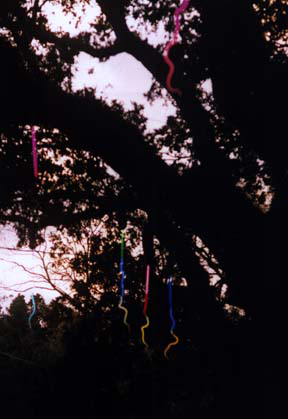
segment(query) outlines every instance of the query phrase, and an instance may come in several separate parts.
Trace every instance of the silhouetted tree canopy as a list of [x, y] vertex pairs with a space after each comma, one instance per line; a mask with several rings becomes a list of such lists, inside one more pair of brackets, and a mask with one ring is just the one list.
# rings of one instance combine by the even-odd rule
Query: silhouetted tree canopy
[[[0, 3], [1, 105], [0, 122], [0, 176], [1, 180], [0, 219], [3, 224], [13, 222], [19, 237], [19, 246], [28, 245], [34, 249], [44, 241], [43, 232], [48, 225], [55, 228], [53, 252], [66, 250], [60, 239], [63, 233], [79, 241], [90, 223], [108, 214], [107, 236], [91, 237], [91, 251], [76, 254], [70, 267], [76, 275], [73, 281], [73, 301], [62, 296], [47, 312], [46, 322], [56, 327], [61, 305], [66, 301], [67, 326], [79, 311], [87, 322], [94, 311], [112, 316], [114, 325], [117, 317], [113, 311], [117, 306], [115, 288], [118, 272], [120, 230], [128, 226], [131, 239], [127, 244], [127, 269], [131, 278], [128, 300], [130, 311], [135, 310], [135, 325], [141, 324], [141, 303], [143, 299], [145, 267], [148, 260], [152, 267], [150, 312], [156, 323], [151, 329], [151, 339], [159, 350], [167, 337], [164, 332], [157, 333], [160, 324], [168, 321], [165, 304], [166, 286], [163, 281], [172, 271], [178, 286], [184, 277], [188, 287], [175, 286], [175, 308], [182, 322], [179, 327], [186, 343], [194, 337], [204, 354], [207, 348], [214, 367], [226, 362], [225, 339], [233, 346], [233, 309], [229, 321], [223, 307], [225, 303], [245, 310], [245, 333], [237, 326], [237, 342], [243, 339], [246, 364], [254, 367], [254, 380], [275, 380], [286, 350], [283, 334], [286, 326], [286, 248], [284, 240], [287, 235], [287, 143], [285, 138], [288, 89], [287, 31], [288, 27], [287, 1], [283, 0], [191, 0], [181, 22], [181, 42], [170, 50], [176, 65], [172, 83], [182, 91], [182, 96], [170, 94], [166, 86], [167, 66], [162, 56], [168, 38], [153, 46], [148, 39], [162, 25], [169, 35], [173, 33], [173, 15], [179, 1], [99, 0], [92, 3], [102, 11], [87, 31], [73, 37], [65, 32], [51, 32], [43, 8], [45, 3], [60, 4], [64, 12], [76, 13], [74, 7], [92, 4], [90, 0], [10, 1]], [[81, 51], [103, 62], [121, 53], [127, 53], [138, 61], [150, 72], [153, 82], [146, 96], [151, 103], [159, 99], [172, 99], [177, 111], [160, 130], [148, 131], [142, 105], [134, 104], [134, 110], [128, 112], [116, 101], [110, 103], [91, 88], [76, 92], [72, 88], [72, 67]], [[37, 126], [37, 143], [39, 151], [39, 179], [33, 180], [30, 137], [32, 124]], [[10, 306], [11, 328], [21, 310], [27, 310], [20, 297]], [[163, 147], [179, 157], [169, 166], [163, 154]], [[106, 291], [96, 305], [94, 291], [98, 284]], [[217, 403], [224, 405], [224, 393], [233, 400], [232, 390], [226, 386]], [[211, 268], [221, 279], [214, 287], [210, 284]], [[268, 357], [273, 357], [276, 367], [269, 365], [265, 371], [261, 368]], [[210, 78], [213, 91], [210, 95], [202, 85]], [[137, 258], [133, 252], [142, 245], [145, 253]], [[247, 362], [248, 341], [255, 352]], [[169, 414], [182, 417], [173, 407], [172, 399]], [[113, 331], [124, 338], [120, 324]], [[103, 321], [103, 333], [109, 321]], [[73, 343], [73, 333], [66, 332]], [[183, 164], [182, 154], [189, 156]], [[123, 378], [121, 390], [126, 394]], [[221, 296], [225, 284], [227, 294]], [[134, 18], [133, 30], [129, 24]], [[253, 388], [253, 378], [248, 387]]]

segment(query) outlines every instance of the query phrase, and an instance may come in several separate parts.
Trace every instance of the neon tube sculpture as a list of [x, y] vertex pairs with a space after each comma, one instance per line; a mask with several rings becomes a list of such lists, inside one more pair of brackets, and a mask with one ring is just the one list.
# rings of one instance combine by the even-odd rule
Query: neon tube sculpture
[[130, 331], [130, 327], [128, 323], [127, 322], [128, 310], [122, 305], [124, 298], [124, 281], [125, 277], [124, 266], [124, 234], [125, 233], [121, 232], [121, 247], [120, 266], [120, 277], [121, 275], [120, 284], [120, 300], [118, 306], [121, 310], [123, 310], [125, 314], [124, 315], [123, 321], [126, 326], [127, 326], [129, 331]]
[[32, 297], [32, 312], [29, 316], [28, 320], [29, 326], [31, 329], [32, 331], [32, 328], [31, 321], [36, 312], [36, 304], [35, 299], [33, 294]]
[[171, 276], [168, 280], [167, 284], [168, 286], [168, 292], [169, 308], [169, 312], [171, 321], [171, 325], [170, 332], [172, 336], [173, 336], [175, 340], [167, 345], [167, 346], [164, 351], [164, 355], [168, 360], [168, 358], [167, 354], [171, 346], [174, 346], [178, 344], [179, 340], [179, 339], [174, 333], [174, 331], [176, 323], [173, 313], [172, 298], [172, 278]]
[[148, 300], [149, 288], [150, 269], [150, 265], [147, 265], [146, 272], [146, 279], [145, 296], [144, 307], [143, 312], [145, 316], [146, 320], [146, 322], [141, 328], [142, 341], [146, 348], [148, 349], [148, 346], [145, 340], [144, 331], [144, 329], [148, 327], [149, 325], [149, 318], [146, 313], [147, 313]]
[[180, 20], [179, 15], [183, 13], [185, 11], [189, 4], [190, 0], [184, 0], [182, 4], [176, 10], [174, 14], [174, 25], [175, 25], [174, 29], [173, 40], [167, 43], [163, 56], [165, 61], [169, 67], [169, 71], [166, 80], [166, 85], [168, 90], [172, 93], [178, 94], [180, 97], [182, 94], [181, 90], [177, 88], [173, 88], [171, 85], [171, 81], [175, 70], [175, 66], [173, 62], [170, 60], [169, 56], [169, 52], [171, 48], [172, 47], [178, 43], [178, 37], [180, 30]]

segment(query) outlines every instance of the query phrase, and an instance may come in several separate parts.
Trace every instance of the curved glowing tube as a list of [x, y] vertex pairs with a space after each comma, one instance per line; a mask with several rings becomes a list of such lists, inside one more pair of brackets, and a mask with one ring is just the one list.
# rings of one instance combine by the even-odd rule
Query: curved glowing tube
[[118, 306], [121, 310], [123, 310], [125, 314], [124, 315], [123, 322], [128, 328], [130, 332], [130, 325], [127, 323], [128, 311], [122, 304], [123, 300], [121, 296], [120, 299]]
[[174, 329], [176, 325], [176, 322], [173, 314], [172, 297], [172, 278], [171, 276], [168, 280], [167, 284], [168, 286], [168, 291], [169, 309], [169, 313], [171, 321], [171, 327], [170, 331], [171, 335], [175, 338], [174, 342], [169, 343], [165, 349], [164, 351], [164, 355], [168, 360], [168, 358], [167, 354], [171, 346], [174, 346], [178, 344], [179, 340], [179, 339], [174, 333]]
[[35, 129], [33, 125], [32, 128], [32, 149], [33, 161], [34, 177], [37, 178], [38, 174], [38, 168], [37, 153], [36, 136]]
[[169, 56], [169, 52], [172, 46], [173, 46], [178, 43], [178, 37], [180, 29], [180, 20], [179, 16], [185, 11], [189, 4], [190, 0], [184, 0], [182, 4], [177, 8], [174, 14], [174, 22], [175, 26], [174, 29], [173, 40], [169, 42], [168, 43], [164, 51], [164, 59], [167, 64], [169, 67], [169, 72], [166, 79], [166, 85], [168, 90], [172, 93], [173, 93], [177, 94], [181, 96], [182, 94], [181, 90], [176, 88], [171, 87], [171, 82], [175, 69], [174, 63], [170, 60]]
[[32, 303], [33, 309], [32, 307], [32, 312], [29, 316], [28, 321], [30, 328], [32, 329], [31, 321], [36, 312], [36, 304], [35, 299], [33, 294], [32, 296]]
[[174, 41], [177, 42], [177, 38], [180, 30], [180, 22], [179, 15], [183, 13], [185, 11], [189, 4], [190, 0], [183, 0], [183, 2], [176, 10], [174, 14], [175, 29], [174, 30]]
[[168, 359], [169, 359], [167, 355], [168, 352], [171, 346], [177, 345], [179, 342], [179, 338], [174, 334], [172, 330], [170, 330], [171, 335], [174, 337], [175, 341], [168, 344], [164, 351], [164, 356]]
[[150, 265], [147, 265], [146, 272], [146, 278], [145, 295], [145, 299], [143, 312], [145, 316], [146, 320], [146, 324], [141, 327], [141, 329], [142, 341], [146, 348], [148, 348], [149, 347], [145, 340], [145, 338], [144, 333], [145, 335], [144, 329], [148, 327], [150, 323], [149, 320], [149, 318], [146, 313], [147, 311], [148, 301], [149, 287], [150, 269]]
[[166, 80], [166, 85], [168, 90], [172, 93], [178, 94], [180, 97], [182, 94], [182, 93], [180, 89], [172, 87], [171, 82], [175, 69], [174, 63], [170, 60], [169, 55], [169, 50], [175, 43], [172, 41], [167, 44], [167, 45], [164, 52], [164, 59], [168, 66], [169, 66], [169, 71]]
[[149, 346], [148, 345], [145, 340], [144, 331], [144, 329], [148, 327], [150, 323], [149, 320], [149, 318], [146, 314], [145, 316], [146, 320], [146, 324], [141, 327], [141, 329], [142, 341], [146, 348], [148, 349]]

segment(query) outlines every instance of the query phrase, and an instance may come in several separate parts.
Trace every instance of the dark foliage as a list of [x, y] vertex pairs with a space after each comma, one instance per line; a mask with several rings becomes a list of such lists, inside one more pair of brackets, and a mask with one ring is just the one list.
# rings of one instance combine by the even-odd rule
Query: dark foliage
[[[3, 224], [13, 222], [19, 237], [19, 246], [29, 245], [33, 249], [45, 242], [44, 228], [53, 226], [52, 269], [71, 284], [72, 296], [60, 291], [61, 296], [48, 305], [37, 295], [37, 314], [31, 331], [26, 320], [31, 307], [21, 295], [14, 299], [7, 314], [2, 314], [0, 321], [0, 356], [3, 408], [10, 417], [88, 417], [99, 415], [110, 417], [185, 417], [268, 415], [278, 417], [284, 401], [280, 383], [287, 352], [285, 333], [287, 318], [286, 302], [287, 286], [286, 276], [287, 196], [286, 128], [287, 76], [287, 5], [285, 0], [191, 0], [181, 27], [181, 43], [171, 50], [171, 56], [177, 64], [173, 82], [182, 92], [182, 96], [171, 95], [177, 113], [159, 130], [147, 132], [147, 121], [139, 104], [127, 113], [116, 101], [109, 103], [91, 88], [75, 93], [72, 88], [73, 65], [78, 54], [83, 51], [103, 62], [123, 52], [132, 55], [152, 74], [153, 84], [146, 96], [151, 103], [159, 98], [167, 100], [166, 83], [167, 67], [162, 56], [165, 40], [154, 46], [143, 40], [143, 27], [149, 37], [161, 24], [170, 34], [173, 30], [173, 13], [179, 1], [97, 0], [101, 12], [87, 31], [73, 37], [64, 32], [52, 33], [43, 9], [45, 3], [59, 4], [65, 13], [77, 15], [75, 6], [80, 5], [85, 10], [89, 0], [18, 1], [0, 1], [1, 106], [0, 119], [0, 219]], [[125, 267], [130, 279], [126, 302], [131, 320], [131, 335], [123, 326], [115, 283], [119, 276], [119, 233], [124, 228], [129, 231]], [[171, 361], [163, 359], [163, 348], [170, 339], [166, 279], [172, 273], [175, 279], [174, 298], [180, 344], [171, 351]], [[142, 313], [145, 268], [148, 261], [152, 270], [149, 311], [151, 326], [146, 334], [151, 348], [147, 353], [140, 342], [140, 328], [144, 320]], [[37, 126], [40, 177], [33, 179], [30, 145], [31, 124]], [[89, 234], [89, 226], [109, 214], [106, 237]], [[62, 240], [66, 235], [79, 245], [83, 239], [87, 248], [75, 251], [71, 259], [64, 258], [68, 245]], [[169, 167], [164, 160], [163, 146], [173, 153], [175, 160]], [[209, 77], [214, 94], [207, 93], [202, 86]], [[216, 286], [211, 286], [209, 268], [220, 280]], [[136, 256], [134, 252], [143, 244], [144, 255]], [[136, 18], [134, 32], [128, 22]], [[245, 309], [244, 316], [239, 316], [239, 309]], [[220, 296], [224, 284], [227, 294]], [[187, 287], [180, 286], [183, 277]]]

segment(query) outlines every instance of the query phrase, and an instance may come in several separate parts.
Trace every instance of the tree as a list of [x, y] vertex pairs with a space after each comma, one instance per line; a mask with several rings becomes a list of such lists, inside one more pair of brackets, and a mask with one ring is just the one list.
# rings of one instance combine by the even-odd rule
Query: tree
[[[170, 259], [175, 260], [188, 283], [187, 292], [211, 333], [220, 311], [213, 290], [209, 285], [209, 275], [199, 262], [193, 237], [199, 237], [220, 265], [224, 282], [228, 285], [227, 301], [244, 309], [253, 320], [261, 348], [268, 334], [272, 349], [275, 342], [281, 343], [286, 316], [284, 300], [286, 294], [285, 267], [285, 246], [279, 243], [279, 231], [286, 233], [287, 181], [286, 144], [283, 140], [285, 103], [287, 96], [287, 26], [284, 0], [253, 2], [246, 0], [191, 1], [181, 29], [182, 44], [171, 49], [171, 58], [177, 61], [174, 83], [183, 91], [182, 96], [172, 95], [178, 115], [170, 119], [164, 130], [147, 135], [145, 131], [145, 119], [125, 112], [116, 104], [109, 106], [90, 91], [75, 94], [71, 89], [71, 66], [78, 53], [83, 51], [103, 61], [124, 51], [139, 60], [152, 74], [154, 82], [148, 96], [151, 100], [165, 95], [167, 68], [162, 56], [164, 45], [152, 46], [139, 34], [146, 23], [153, 31], [161, 22], [168, 31], [172, 30], [173, 12], [178, 3], [165, 1], [148, 2], [97, 0], [102, 13], [88, 32], [72, 38], [66, 34], [51, 33], [38, 0], [26, 7], [24, 1], [0, 5], [0, 23], [3, 28], [0, 49], [4, 64], [0, 69], [2, 100], [5, 105], [1, 114], [1, 145], [2, 153], [1, 176], [6, 182], [1, 198], [2, 219], [16, 222], [22, 241], [29, 240], [33, 246], [40, 241], [36, 231], [46, 225], [62, 225], [75, 219], [94, 217], [97, 211], [109, 214], [111, 208], [127, 213], [133, 209], [140, 209], [150, 216], [150, 235], [156, 236], [169, 253]], [[85, 180], [86, 152], [91, 157], [88, 174], [99, 157], [121, 176], [122, 187], [119, 193], [110, 194], [97, 205], [100, 192], [79, 181], [79, 170]], [[28, 127], [33, 124], [41, 127], [40, 138], [45, 146], [41, 152], [44, 173], [56, 173], [58, 188], [50, 189], [54, 177], [44, 176], [37, 183], [38, 193], [30, 188], [32, 180], [26, 172], [29, 151], [22, 139], [29, 135]], [[177, 152], [182, 147], [191, 153], [191, 167], [179, 174], [177, 164], [169, 166], [161, 159], [160, 150], [162, 144]], [[80, 166], [72, 163], [56, 168], [48, 158], [46, 147], [58, 156], [79, 156]], [[200, 86], [208, 77], [212, 80], [213, 98], [206, 94]], [[46, 54], [37, 55], [33, 46], [35, 40], [46, 48]], [[65, 10], [72, 10], [75, 5], [89, 2], [65, 1]], [[131, 32], [126, 17], [136, 18], [136, 30]], [[262, 205], [272, 196], [272, 205]], [[263, 192], [263, 182], [271, 193]], [[69, 190], [62, 188], [68, 180]], [[87, 204], [84, 211], [81, 206], [83, 201]], [[103, 169], [103, 181], [107, 174]]]

